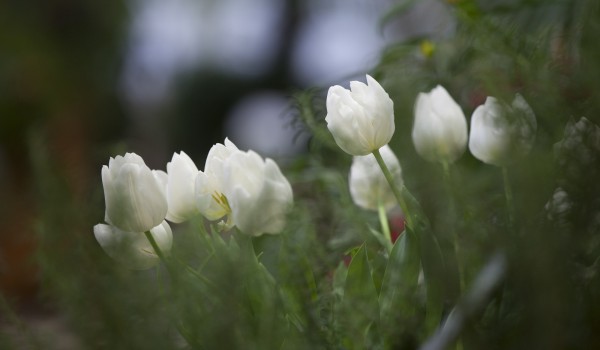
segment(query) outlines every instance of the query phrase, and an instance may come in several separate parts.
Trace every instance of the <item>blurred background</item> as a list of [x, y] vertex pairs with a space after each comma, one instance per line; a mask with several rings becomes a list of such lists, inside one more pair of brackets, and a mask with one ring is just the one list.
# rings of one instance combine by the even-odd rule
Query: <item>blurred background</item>
[[379, 63], [383, 49], [389, 44], [427, 34], [444, 37], [454, 29], [447, 5], [436, 1], [424, 1], [390, 23], [382, 24], [383, 17], [396, 5], [394, 1], [202, 0], [111, 1], [107, 2], [58, 0], [54, 1], [5, 1], [0, 7], [0, 169], [1, 216], [7, 226], [0, 234], [0, 286], [7, 295], [31, 298], [36, 294], [38, 278], [31, 254], [35, 250], [34, 228], [40, 217], [32, 165], [37, 147], [42, 147], [49, 163], [64, 180], [70, 194], [83, 204], [101, 187], [100, 169], [110, 156], [131, 152], [139, 153], [151, 168], [163, 170], [174, 152], [185, 151], [201, 167], [209, 148], [227, 136], [241, 148], [250, 149], [284, 162], [305, 151], [309, 134], [296, 122], [291, 97], [295, 91], [311, 88], [325, 91], [329, 86], [363, 78]]
[[[0, 349], [5, 334], [19, 333], [23, 321], [60, 349], [87, 347], [110, 348], [110, 340], [101, 340], [109, 329], [120, 348], [161, 348], [160, 338], [133, 334], [141, 321], [130, 315], [144, 315], [144, 304], [136, 299], [115, 303], [125, 295], [103, 295], [117, 279], [122, 287], [139, 288], [102, 253], [92, 234], [92, 226], [104, 220], [104, 206], [100, 170], [110, 157], [134, 151], [153, 169], [164, 169], [174, 152], [185, 151], [201, 169], [210, 146], [228, 137], [242, 149], [252, 149], [279, 162], [295, 184], [295, 195], [313, 200], [296, 226], [314, 222], [322, 242], [343, 231], [356, 233], [357, 211], [338, 209], [340, 198], [350, 204], [345, 179], [333, 179], [332, 169], [346, 171], [351, 158], [332, 146], [331, 137], [324, 132], [324, 98], [328, 87], [373, 75], [388, 91], [395, 103], [396, 133], [392, 143], [403, 165], [405, 181], [429, 213], [442, 212], [447, 203], [437, 201], [443, 191], [438, 170], [415, 155], [410, 137], [413, 104], [416, 94], [443, 83], [468, 116], [489, 95], [510, 99], [519, 91], [530, 104], [538, 117], [538, 136], [530, 159], [516, 165], [511, 173], [526, 239], [519, 246], [505, 239], [507, 228], [497, 221], [503, 214], [502, 181], [497, 171], [466, 154], [456, 165], [458, 177], [469, 178], [468, 186], [455, 186], [468, 210], [463, 229], [480, 235], [463, 243], [475, 252], [473, 267], [497, 247], [515, 247], [515, 266], [524, 266], [512, 277], [515, 310], [524, 315], [516, 322], [477, 330], [502, 333], [497, 337], [481, 337], [510, 347], [510, 340], [531, 337], [521, 348], [572, 348], [600, 341], [590, 330], [600, 326], [600, 309], [586, 307], [600, 304], [599, 208], [600, 137], [592, 126], [578, 142], [584, 150], [569, 152], [557, 167], [552, 146], [563, 137], [567, 121], [585, 116], [593, 123], [600, 124], [600, 49], [596, 35], [600, 30], [600, 14], [596, 0], [110, 0], [7, 0], [0, 2], [0, 293]], [[580, 210], [569, 217], [569, 226], [545, 222], [539, 210], [552, 197], [558, 183], [565, 188]], [[314, 259], [323, 275], [339, 262]], [[342, 253], [349, 243], [316, 248]], [[434, 229], [443, 230], [448, 218], [433, 223]], [[584, 276], [572, 283], [573, 268]], [[568, 264], [555, 257], [568, 257]], [[475, 225], [485, 221], [485, 230]]]
[[[56, 212], [79, 208], [77, 218], [69, 218], [70, 233], [92, 239], [90, 216], [101, 222], [102, 201], [100, 169], [109, 157], [129, 152], [139, 153], [151, 168], [164, 169], [173, 152], [185, 151], [201, 168], [210, 146], [228, 137], [244, 150], [249, 148], [285, 163], [306, 151], [309, 135], [301, 124], [296, 123], [291, 96], [301, 89], [315, 88], [322, 93], [331, 85], [364, 78], [379, 62], [383, 49], [389, 44], [427, 34], [443, 37], [454, 29], [447, 5], [437, 1], [424, 1], [384, 26], [382, 19], [397, 3], [389, 0], [331, 0], [138, 0], [101, 2], [89, 0], [9, 1], [0, 3], [0, 221], [4, 223], [0, 236], [0, 290], [9, 299], [16, 302], [22, 312], [40, 313], [40, 257], [35, 255], [40, 243], [39, 230], [64, 216]], [[67, 242], [51, 241], [50, 249], [75, 249]]]

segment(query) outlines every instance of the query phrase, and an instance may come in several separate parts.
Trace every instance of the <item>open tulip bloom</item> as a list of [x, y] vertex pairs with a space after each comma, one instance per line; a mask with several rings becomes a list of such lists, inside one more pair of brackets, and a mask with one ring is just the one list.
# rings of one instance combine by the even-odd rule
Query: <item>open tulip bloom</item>
[[428, 93], [419, 93], [415, 103], [414, 112], [414, 122], [412, 132], [412, 139], [418, 154], [425, 159], [432, 162], [443, 162], [452, 163], [464, 153], [467, 145], [467, 122], [461, 107], [457, 104], [444, 87], [439, 85]]
[[239, 151], [233, 153], [225, 162], [223, 170], [224, 174], [224, 197], [230, 208], [232, 222], [239, 228], [242, 233], [255, 236], [265, 233], [273, 234], [281, 232], [285, 225], [286, 214], [291, 207], [293, 200], [293, 195], [291, 186], [274, 161], [270, 159], [263, 160], [258, 154], [252, 151], [245, 152]]
[[198, 209], [208, 220], [217, 220], [225, 218], [224, 222], [225, 227], [237, 226], [243, 233], [254, 236], [266, 233], [280, 233], [285, 224], [285, 216], [290, 207], [293, 200], [291, 186], [274, 161], [270, 159], [263, 160], [259, 155], [252, 151], [245, 152], [238, 149], [230, 140], [226, 139], [224, 144], [217, 144], [212, 147], [208, 155], [204, 171], [200, 171], [196, 178], [195, 196]]
[[394, 133], [395, 128], [394, 119], [393, 103], [388, 94], [375, 79], [367, 74], [367, 84], [356, 81], [351, 81], [349, 90], [337, 85], [330, 88], [327, 97], [327, 115], [325, 119], [328, 127], [339, 147], [350, 155], [359, 156], [367, 155], [389, 143]]
[[529, 153], [535, 138], [537, 126], [535, 114], [521, 95], [517, 93], [511, 105], [506, 104], [493, 97], [488, 97], [483, 105], [477, 107], [472, 116], [469, 146], [471, 153], [478, 159], [488, 164], [499, 166], [506, 166], [514, 160]]
[[207, 156], [205, 164], [204, 171], [198, 172], [195, 181], [195, 202], [200, 213], [210, 220], [217, 220], [222, 218], [230, 213], [230, 209], [224, 194], [224, 163], [231, 155], [240, 150], [230, 140], [226, 138], [223, 144], [215, 144], [210, 150]]

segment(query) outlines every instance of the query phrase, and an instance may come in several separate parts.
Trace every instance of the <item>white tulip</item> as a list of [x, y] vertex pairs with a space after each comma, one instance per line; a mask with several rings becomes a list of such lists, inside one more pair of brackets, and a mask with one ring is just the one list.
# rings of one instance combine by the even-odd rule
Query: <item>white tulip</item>
[[414, 123], [412, 131], [412, 137], [417, 153], [426, 160], [434, 162], [453, 162], [457, 159], [464, 153], [467, 143], [467, 122], [464, 114], [461, 108], [452, 98], [443, 86], [438, 85], [430, 93], [419, 93], [415, 105], [415, 114]]
[[515, 159], [527, 154], [531, 149], [535, 136], [537, 125], [534, 113], [521, 95], [517, 94], [510, 107], [493, 97], [488, 97], [483, 105], [477, 107], [472, 116], [469, 146], [471, 153], [478, 159], [486, 163], [498, 166], [505, 166]]
[[[374, 155], [370, 154], [365, 156], [354, 156], [349, 175], [349, 184], [351, 196], [355, 204], [365, 209], [373, 210], [377, 210], [380, 202], [387, 211], [393, 208], [398, 204], [394, 195]], [[380, 149], [380, 153], [384, 161], [391, 173], [397, 187], [401, 187], [403, 184], [402, 173], [399, 161], [389, 146], [386, 145]]]
[[[144, 233], [140, 232], [127, 232], [111, 225], [99, 224], [93, 227], [95, 238], [103, 249], [110, 257], [132, 269], [146, 269], [154, 266], [158, 264], [160, 260]], [[162, 253], [166, 255], [170, 252], [172, 245], [172, 232], [170, 227], [166, 221], [149, 230]]]
[[347, 153], [355, 156], [366, 155], [389, 143], [395, 130], [393, 104], [388, 94], [375, 79], [366, 75], [367, 85], [357, 81], [351, 81], [349, 91], [340, 86], [333, 86], [329, 89], [326, 102], [327, 110], [326, 122], [329, 129], [339, 147]]
[[133, 153], [128, 153], [123, 156], [119, 156], [110, 159], [109, 165], [102, 168], [102, 178], [106, 205], [105, 221], [123, 231], [132, 232], [145, 232], [160, 224], [164, 219], [167, 213], [167, 202], [164, 189], [154, 173], [147, 167], [142, 158]]
[[200, 213], [210, 220], [216, 220], [222, 218], [230, 213], [230, 209], [224, 196], [224, 189], [223, 180], [224, 176], [223, 167], [225, 162], [231, 155], [240, 150], [230, 140], [226, 138], [223, 144], [215, 144], [209, 151], [206, 161], [204, 171], [199, 171], [196, 177], [195, 184], [195, 199], [197, 208]]
[[166, 192], [168, 204], [168, 212], [166, 217], [169, 221], [177, 223], [185, 221], [198, 214], [198, 210], [196, 206], [195, 191], [195, 184], [196, 178], [199, 172], [196, 166], [190, 157], [181, 150], [180, 154], [175, 153], [172, 158], [171, 162], [167, 163], [167, 181]]
[[293, 197], [291, 185], [283, 175], [275, 162], [270, 159], [263, 160], [258, 154], [252, 151], [245, 152], [237, 151], [227, 158], [224, 165], [224, 194], [231, 210], [231, 220], [245, 234], [256, 236], [266, 233], [274, 234], [282, 231], [285, 225], [286, 215], [292, 205]]

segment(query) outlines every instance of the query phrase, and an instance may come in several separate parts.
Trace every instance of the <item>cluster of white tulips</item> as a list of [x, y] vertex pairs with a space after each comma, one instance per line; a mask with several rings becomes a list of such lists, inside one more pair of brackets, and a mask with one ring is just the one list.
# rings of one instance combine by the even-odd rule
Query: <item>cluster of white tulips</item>
[[464, 113], [443, 86], [438, 86], [428, 93], [420, 93], [415, 104], [415, 119], [412, 134], [413, 141], [418, 154], [425, 159], [434, 162], [451, 163], [458, 159], [464, 152], [467, 146], [467, 136], [469, 150], [478, 159], [485, 163], [500, 166], [507, 166], [513, 161], [527, 154], [530, 150], [534, 141], [537, 125], [534, 113], [522, 96], [517, 94], [511, 105], [500, 101], [494, 97], [488, 97], [483, 105], [476, 108], [471, 118], [471, 129], [468, 137], [467, 123]]
[[[217, 144], [212, 147], [207, 157], [204, 170], [200, 171], [184, 152], [176, 153], [166, 167], [168, 172], [149, 169], [140, 156], [130, 153], [110, 159], [109, 165], [102, 168], [102, 176], [106, 206], [105, 224], [95, 225], [94, 232], [97, 240], [109, 255], [135, 268], [147, 268], [157, 263], [159, 259], [156, 249], [168, 254], [172, 244], [172, 232], [167, 222], [180, 223], [200, 214], [223, 229], [229, 229], [235, 226], [243, 233], [253, 236], [282, 232], [286, 216], [293, 200], [292, 188], [273, 159], [264, 159], [253, 151], [242, 151], [226, 138], [223, 144]], [[428, 93], [420, 93], [416, 99], [412, 137], [417, 153], [426, 160], [448, 164], [458, 159], [468, 146], [472, 154], [483, 162], [499, 166], [507, 166], [513, 160], [530, 152], [536, 131], [535, 115], [521, 95], [517, 95], [510, 105], [491, 96], [473, 112], [470, 137], [467, 130], [467, 121], [461, 108], [441, 85]], [[387, 93], [375, 79], [367, 75], [367, 84], [356, 81], [350, 82], [350, 89], [332, 85], [328, 92], [326, 123], [340, 149], [354, 156], [349, 176], [350, 193], [356, 205], [369, 210], [389, 210], [399, 203], [405, 211], [398, 189], [403, 187], [402, 172], [398, 159], [388, 145], [395, 131], [393, 102]]]
[[166, 220], [175, 223], [180, 223], [200, 214], [209, 220], [217, 222], [222, 229], [230, 229], [235, 226], [244, 234], [254, 236], [279, 233], [284, 229], [287, 214], [293, 202], [293, 195], [291, 185], [273, 160], [263, 158], [255, 152], [240, 150], [226, 138], [224, 144], [217, 144], [212, 147], [206, 160], [204, 171], [199, 171], [193, 161], [184, 152], [176, 153], [166, 167], [167, 172], [149, 169], [140, 156], [130, 153], [110, 159], [108, 166], [103, 166], [102, 173], [106, 209], [105, 216], [106, 224], [99, 224], [94, 227], [94, 233], [97, 240], [108, 255], [134, 269], [143, 269], [151, 267], [158, 263], [161, 254], [168, 254], [172, 244], [172, 231]]
[[[449, 164], [461, 157], [468, 145], [471, 152], [476, 158], [486, 163], [499, 166], [506, 166], [529, 152], [534, 140], [537, 126], [534, 113], [521, 95], [517, 94], [511, 105], [504, 103], [493, 97], [488, 97], [484, 104], [476, 108], [471, 119], [471, 130], [469, 136], [466, 118], [461, 108], [450, 95], [444, 87], [438, 85], [428, 93], [420, 93], [415, 101], [412, 135], [413, 142], [417, 152], [420, 156], [429, 161]], [[395, 131], [393, 105], [393, 101], [377, 81], [368, 75], [366, 84], [355, 81], [351, 82], [349, 90], [339, 86], [334, 86], [329, 89], [327, 100], [327, 125], [339, 147], [347, 153], [354, 156], [349, 178], [350, 190], [354, 202], [362, 208], [376, 210], [380, 204], [388, 210], [395, 205], [396, 201], [383, 173], [377, 166], [375, 151], [380, 152], [386, 165], [392, 174], [396, 186], [402, 187], [402, 171], [397, 158], [388, 145]]]

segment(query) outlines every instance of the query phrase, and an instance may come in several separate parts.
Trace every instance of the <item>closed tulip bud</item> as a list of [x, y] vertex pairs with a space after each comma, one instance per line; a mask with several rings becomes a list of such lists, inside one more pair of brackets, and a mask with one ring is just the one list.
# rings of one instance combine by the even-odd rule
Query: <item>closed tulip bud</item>
[[469, 148], [472, 154], [478, 159], [488, 164], [499, 166], [506, 166], [512, 161], [527, 154], [530, 150], [534, 141], [537, 125], [534, 113], [521, 95], [517, 94], [511, 105], [503, 103], [493, 97], [488, 97], [484, 104], [476, 108], [471, 119], [471, 126]]
[[196, 206], [195, 191], [195, 184], [196, 178], [199, 172], [196, 166], [189, 156], [182, 151], [180, 154], [175, 153], [172, 158], [171, 162], [167, 163], [167, 172], [168, 176], [167, 180], [166, 193], [168, 204], [167, 220], [177, 223], [185, 221], [196, 215], [199, 212]]
[[[355, 156], [350, 169], [349, 180], [349, 184], [351, 196], [355, 204], [365, 209], [372, 210], [377, 210], [380, 202], [386, 210], [389, 210], [397, 205], [396, 199], [387, 181], [374, 156], [371, 154], [364, 156]], [[395, 181], [396, 186], [401, 187], [403, 183], [401, 167], [397, 158], [389, 146], [386, 145], [380, 149], [380, 153]]]
[[224, 165], [224, 194], [231, 210], [231, 218], [234, 224], [245, 234], [256, 236], [266, 233], [273, 234], [281, 232], [285, 226], [286, 216], [293, 202], [293, 195], [291, 185], [283, 175], [275, 162], [270, 159], [263, 160], [258, 154], [252, 151], [245, 152], [237, 151], [227, 158]]
[[164, 220], [167, 213], [167, 202], [164, 189], [156, 175], [147, 167], [142, 158], [133, 153], [128, 153], [123, 156], [119, 156], [110, 159], [109, 165], [102, 168], [102, 177], [106, 208], [105, 221], [123, 231], [130, 232], [145, 232], [157, 226]]
[[394, 120], [393, 103], [388, 94], [375, 79], [367, 75], [367, 85], [361, 82], [355, 81], [350, 82], [350, 91], [340, 86], [334, 86], [329, 89], [326, 102], [327, 108], [326, 122], [329, 129], [339, 147], [347, 153], [356, 156], [366, 155], [389, 143], [393, 135], [395, 127]]
[[434, 162], [445, 162], [452, 163], [464, 153], [467, 143], [467, 122], [464, 114], [461, 108], [452, 98], [446, 90], [446, 89], [439, 85], [428, 93], [420, 93], [417, 98], [415, 105], [415, 110], [414, 123], [412, 131], [412, 137], [417, 153], [426, 160]]
[[224, 175], [223, 168], [225, 162], [231, 155], [240, 150], [230, 140], [226, 138], [223, 144], [215, 144], [210, 150], [206, 159], [204, 171], [199, 171], [195, 180], [195, 199], [197, 208], [200, 213], [210, 220], [216, 220], [222, 218], [230, 213], [230, 208], [224, 195], [223, 182]]
[[[147, 269], [158, 264], [160, 260], [144, 233], [140, 232], [127, 232], [111, 225], [99, 224], [93, 227], [95, 238], [103, 249], [110, 257], [132, 269]], [[164, 221], [150, 230], [150, 232], [162, 253], [167, 254], [170, 252], [172, 245], [172, 232], [170, 226]]]

